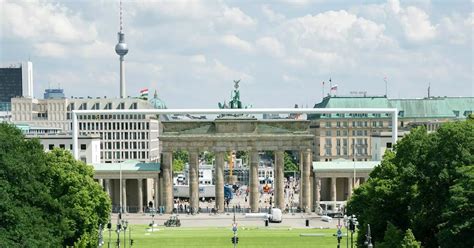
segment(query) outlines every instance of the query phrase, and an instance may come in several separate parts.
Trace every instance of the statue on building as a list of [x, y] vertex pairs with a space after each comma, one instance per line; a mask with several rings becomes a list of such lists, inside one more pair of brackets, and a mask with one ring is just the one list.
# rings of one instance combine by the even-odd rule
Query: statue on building
[[228, 106], [225, 100], [223, 103], [218, 103], [219, 108], [222, 109], [242, 109], [243, 107], [243, 105], [240, 99], [240, 95], [239, 86], [240, 80], [234, 80], [234, 89], [231, 93], [231, 101], [230, 99], [229, 104]]
[[[239, 84], [241, 80], [233, 80], [234, 84], [234, 89], [231, 93], [231, 98], [228, 104], [227, 103], [225, 100], [223, 103], [218, 102], [218, 107], [221, 109], [238, 109], [249, 108], [253, 107], [250, 105], [246, 106], [245, 107], [240, 99], [240, 97]], [[236, 116], [238, 115], [233, 115]]]

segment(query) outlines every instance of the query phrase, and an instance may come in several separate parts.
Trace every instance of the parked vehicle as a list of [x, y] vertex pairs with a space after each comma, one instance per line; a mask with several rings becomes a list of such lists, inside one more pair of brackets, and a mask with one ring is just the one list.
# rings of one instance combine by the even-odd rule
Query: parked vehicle
[[167, 227], [180, 227], [181, 225], [179, 218], [178, 219], [177, 215], [171, 215], [169, 219], [166, 221], [165, 221], [164, 225]]
[[282, 211], [278, 208], [272, 208], [268, 217], [269, 222], [276, 223], [281, 223], [282, 221]]

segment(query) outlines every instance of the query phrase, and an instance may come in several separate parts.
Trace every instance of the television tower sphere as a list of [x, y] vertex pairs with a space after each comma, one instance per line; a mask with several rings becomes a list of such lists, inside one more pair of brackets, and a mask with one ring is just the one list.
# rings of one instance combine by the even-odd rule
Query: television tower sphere
[[120, 32], [118, 34], [118, 42], [115, 47], [115, 49], [116, 53], [122, 57], [128, 53], [128, 47], [124, 40], [124, 33]]

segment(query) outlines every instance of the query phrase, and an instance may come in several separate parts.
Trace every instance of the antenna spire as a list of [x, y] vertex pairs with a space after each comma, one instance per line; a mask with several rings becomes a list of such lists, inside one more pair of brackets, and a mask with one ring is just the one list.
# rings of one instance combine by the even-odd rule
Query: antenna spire
[[120, 5], [120, 29], [118, 33], [118, 42], [115, 47], [115, 52], [119, 55], [120, 65], [120, 98], [124, 98], [126, 97], [125, 84], [125, 74], [124, 61], [124, 57], [128, 52], [128, 47], [126, 43], [125, 42], [125, 35], [123, 32], [123, 17], [122, 0], [119, 1]]
[[123, 29], [123, 22], [122, 13], [123, 15], [122, 8], [122, 0], [119, 1], [120, 7], [120, 33], [122, 33]]

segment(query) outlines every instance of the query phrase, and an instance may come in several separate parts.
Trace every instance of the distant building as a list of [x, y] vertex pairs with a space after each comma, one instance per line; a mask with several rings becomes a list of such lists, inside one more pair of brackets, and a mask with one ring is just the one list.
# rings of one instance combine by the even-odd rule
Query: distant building
[[61, 99], [65, 98], [64, 90], [59, 88], [55, 89], [45, 89], [44, 98], [45, 99]]
[[[158, 134], [159, 136], [159, 117], [155, 115], [131, 114], [97, 114], [97, 115], [78, 116], [78, 122], [80, 135], [89, 134], [97, 134], [100, 138], [100, 150], [101, 148], [100, 161], [103, 163], [117, 163], [132, 159], [144, 162], [154, 162], [159, 161], [160, 156]], [[96, 98], [48, 99], [12, 98], [12, 122], [16, 124], [27, 124], [35, 126], [60, 128], [65, 132], [70, 133], [72, 129], [72, 110], [97, 110], [120, 109], [151, 109], [155, 106], [163, 106], [164, 104], [153, 104], [146, 100], [130, 98], [117, 98], [113, 99], [103, 98]]]
[[[391, 132], [392, 124], [391, 116], [387, 114], [355, 114], [333, 113], [329, 114], [316, 114], [308, 115], [308, 120], [311, 120], [310, 128], [315, 135], [315, 139], [313, 143], [313, 161], [332, 161], [336, 159], [343, 159], [359, 161], [371, 161], [373, 153], [371, 143], [371, 137], [379, 135], [383, 132]], [[426, 126], [428, 131], [436, 130], [444, 122], [466, 119], [474, 110], [474, 97], [434, 97], [418, 99], [390, 99], [376, 96], [352, 97], [327, 96], [319, 103], [313, 107], [318, 108], [398, 108], [398, 124], [399, 131], [406, 131], [421, 125]]]
[[33, 73], [32, 62], [27, 62], [7, 64], [0, 65], [0, 111], [11, 111], [11, 99], [15, 97], [33, 97]]
[[[79, 151], [79, 159], [84, 162], [90, 165], [100, 163], [101, 150], [100, 147], [100, 136], [96, 134], [89, 134], [85, 135], [80, 135], [78, 139]], [[72, 135], [63, 133], [51, 134], [50, 133], [41, 135], [35, 134], [27, 134], [26, 137], [27, 139], [37, 138], [43, 147], [44, 151], [48, 152], [55, 148], [59, 148], [67, 150], [72, 152]]]

